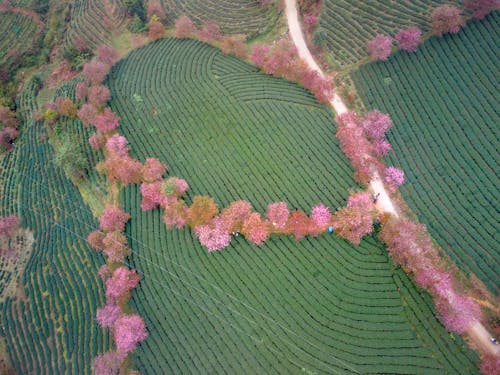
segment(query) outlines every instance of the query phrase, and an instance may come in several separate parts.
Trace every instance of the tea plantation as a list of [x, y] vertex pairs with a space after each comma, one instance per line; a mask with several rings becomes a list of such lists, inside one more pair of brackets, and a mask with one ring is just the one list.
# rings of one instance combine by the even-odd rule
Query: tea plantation
[[31, 116], [37, 108], [34, 95], [35, 87], [28, 83], [21, 94], [18, 103], [24, 126], [21, 136], [16, 140], [14, 149], [2, 160], [1, 170], [2, 192], [0, 208], [2, 215], [16, 213], [21, 217], [23, 227], [31, 229], [34, 233], [34, 248], [23, 274], [19, 276], [19, 292], [16, 297], [10, 297], [0, 306], [2, 331], [1, 335], [6, 344], [8, 356], [14, 369], [20, 374], [91, 374], [91, 359], [101, 352], [107, 350], [110, 344], [102, 329], [95, 324], [95, 311], [104, 301], [103, 286], [97, 275], [98, 268], [104, 260], [94, 252], [86, 242], [87, 233], [97, 225], [89, 210], [82, 200], [78, 191], [65, 176], [63, 171], [53, 164], [54, 152], [48, 141], [43, 123], [31, 120]]
[[[259, 248], [239, 237], [225, 251], [208, 254], [189, 230], [167, 232], [159, 211], [141, 212], [138, 186], [131, 186], [123, 192], [123, 203], [133, 218], [127, 225], [135, 266], [144, 276], [133, 296], [133, 306], [145, 318], [150, 336], [135, 352], [134, 364], [145, 374], [186, 373], [333, 373], [405, 373], [409, 374], [476, 373], [476, 358], [460, 339], [450, 337], [435, 317], [430, 299], [419, 291], [405, 274], [391, 263], [382, 245], [370, 237], [357, 248], [331, 235], [297, 242], [287, 237], [273, 237]], [[122, 119], [120, 131], [131, 143], [132, 153], [141, 160], [154, 155], [170, 166], [170, 174], [186, 178], [191, 186], [189, 194], [211, 194], [222, 207], [235, 199], [247, 199], [262, 213], [269, 202], [285, 200], [291, 208], [307, 209], [320, 201], [335, 209], [343, 205], [349, 189], [356, 188], [349, 165], [336, 143], [331, 111], [316, 103], [310, 94], [294, 84], [263, 75], [250, 66], [197, 41], [164, 39], [136, 50], [115, 66], [108, 80], [113, 96], [111, 106]]]
[[460, 7], [462, 2], [455, 0], [448, 1], [426, 0], [415, 0], [411, 1], [401, 0], [323, 0], [318, 26], [324, 35], [324, 48], [329, 54], [336, 68], [343, 68], [353, 64], [368, 56], [366, 49], [366, 43], [376, 35], [380, 33], [392, 36], [400, 29], [416, 25], [426, 32], [430, 29], [428, 19], [432, 9], [443, 4], [451, 4]]
[[388, 136], [395, 149], [389, 158], [390, 162], [401, 166], [407, 176], [407, 182], [401, 189], [405, 200], [424, 223], [428, 225], [432, 235], [461, 269], [472, 272], [482, 280], [492, 292], [498, 294], [500, 266], [498, 210], [499, 130], [498, 56], [500, 13], [496, 11], [481, 22], [469, 22], [464, 30], [455, 35], [429, 39], [415, 54], [398, 53], [390, 58], [388, 62], [365, 65], [353, 75], [359, 93], [368, 108], [378, 108], [391, 114], [396, 126]]

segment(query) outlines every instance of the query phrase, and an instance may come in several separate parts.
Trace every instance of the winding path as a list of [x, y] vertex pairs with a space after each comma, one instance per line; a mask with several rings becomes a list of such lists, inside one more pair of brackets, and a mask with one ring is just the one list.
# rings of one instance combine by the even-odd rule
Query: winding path
[[[312, 70], [317, 71], [323, 78], [325, 75], [314, 59], [306, 44], [305, 40], [299, 20], [296, 3], [296, 0], [285, 0], [287, 20], [291, 37], [297, 49], [299, 55], [308, 65]], [[482, 353], [494, 356], [500, 356], [500, 345], [495, 345], [489, 340], [492, 336], [480, 322], [475, 322], [467, 331], [467, 333], [473, 343]], [[396, 206], [391, 199], [384, 186], [384, 184], [378, 172], [375, 172], [370, 182], [370, 187], [374, 194], [378, 196], [377, 203], [377, 209], [383, 213], [389, 213], [399, 218]], [[347, 107], [338, 94], [334, 92], [333, 99], [329, 102], [338, 116], [348, 111]]]

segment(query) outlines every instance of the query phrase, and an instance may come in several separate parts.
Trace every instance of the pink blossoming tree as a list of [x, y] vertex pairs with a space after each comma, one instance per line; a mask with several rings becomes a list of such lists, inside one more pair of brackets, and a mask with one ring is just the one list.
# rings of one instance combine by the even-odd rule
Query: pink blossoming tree
[[270, 233], [269, 228], [269, 222], [262, 218], [260, 214], [256, 212], [252, 212], [246, 219], [243, 223], [242, 227], [241, 232], [249, 241], [257, 245], [261, 245], [264, 241], [268, 239]]
[[105, 231], [123, 231], [125, 227], [125, 223], [132, 217], [127, 213], [115, 206], [109, 206], [105, 208], [103, 214], [99, 217], [100, 228]]
[[433, 10], [430, 17], [431, 29], [435, 35], [440, 36], [446, 33], [458, 33], [461, 27], [465, 26], [465, 22], [460, 13], [460, 11], [457, 7], [450, 5], [443, 5], [438, 7]]
[[121, 314], [121, 310], [119, 306], [114, 304], [108, 304], [103, 307], [97, 309], [96, 314], [96, 319], [101, 326], [105, 328], [112, 327]]
[[92, 123], [96, 128], [99, 131], [104, 133], [109, 132], [115, 129], [119, 126], [119, 117], [107, 106], [102, 113], [98, 114], [95, 118]]
[[207, 248], [209, 252], [220, 250], [228, 246], [231, 241], [231, 237], [227, 229], [225, 222], [219, 217], [213, 217], [208, 224], [203, 224], [195, 226], [195, 234], [199, 240], [201, 244]]
[[390, 166], [385, 169], [385, 181], [389, 186], [389, 190], [393, 191], [399, 186], [403, 184], [405, 180], [405, 175], [403, 171], [395, 167], [391, 166]]
[[106, 280], [106, 296], [109, 302], [113, 303], [119, 298], [124, 296], [128, 294], [133, 288], [135, 288], [140, 280], [140, 275], [134, 270], [130, 270], [126, 267], [123, 266], [118, 268], [114, 271], [112, 276]]
[[367, 44], [367, 50], [372, 61], [383, 60], [387, 60], [390, 54], [391, 54], [392, 40], [391, 38], [387, 36], [382, 34], [378, 34], [371, 40]]
[[129, 353], [135, 350], [137, 344], [145, 340], [148, 335], [146, 330], [146, 326], [143, 319], [137, 313], [132, 315], [126, 315], [121, 317], [116, 320], [113, 330], [117, 351], [121, 353]]
[[96, 357], [93, 361], [92, 365], [93, 375], [119, 375], [121, 365], [127, 354], [111, 351], [102, 354]]
[[421, 41], [422, 31], [417, 27], [409, 27], [411, 28], [403, 29], [399, 30], [395, 35], [395, 39], [401, 49], [408, 52], [416, 52], [417, 48]]
[[266, 216], [270, 222], [274, 232], [285, 232], [287, 228], [287, 224], [290, 216], [290, 211], [287, 206], [286, 202], [275, 202], [277, 203], [272, 203], [267, 206]]

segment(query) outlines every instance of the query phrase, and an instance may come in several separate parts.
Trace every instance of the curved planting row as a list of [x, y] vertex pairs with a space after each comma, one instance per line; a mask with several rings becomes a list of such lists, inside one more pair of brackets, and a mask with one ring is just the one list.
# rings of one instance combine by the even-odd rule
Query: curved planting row
[[32, 46], [37, 29], [37, 25], [31, 17], [16, 13], [8, 13], [0, 12], [0, 34], [2, 37], [0, 40], [0, 66], [8, 66], [9, 63], [17, 59]]
[[[42, 123], [28, 120], [13, 150], [2, 161], [2, 181], [16, 181], [17, 190], [4, 191], [3, 202], [9, 201], [9, 210], [15, 208], [22, 221], [22, 226], [31, 229], [34, 233], [33, 253], [20, 280], [19, 291], [15, 298], [8, 298], [1, 307], [2, 335], [5, 341], [10, 362], [18, 374], [44, 374], [67, 373], [90, 374], [90, 365], [95, 354], [106, 350], [109, 345], [108, 339], [94, 323], [95, 311], [105, 298], [97, 273], [100, 261], [85, 240], [89, 228], [82, 224], [96, 225], [90, 211], [84, 204], [77, 190], [65, 176], [61, 169], [56, 167], [52, 160], [54, 155], [45, 133]], [[29, 95], [22, 95], [23, 100], [34, 106], [35, 98], [32, 90]]]
[[219, 25], [225, 34], [248, 34], [250, 37], [265, 33], [274, 25], [278, 16], [275, 8], [270, 6], [261, 6], [257, 0], [199, 0], [191, 1], [169, 0], [160, 0], [167, 14], [170, 19], [175, 19], [184, 14], [190, 18], [199, 26], [203, 25], [209, 20], [215, 20]]
[[[291, 373], [306, 371], [321, 373], [411, 373], [476, 372], [474, 355], [459, 341], [453, 342], [435, 318], [429, 300], [422, 297], [407, 276], [398, 270], [394, 271], [381, 244], [369, 238], [356, 248], [332, 235], [298, 242], [286, 237], [273, 237], [259, 248], [236, 236], [226, 252], [207, 254], [189, 230], [166, 231], [159, 210], [143, 212], [140, 207], [141, 198], [138, 186], [130, 186], [123, 194], [125, 208], [133, 217], [126, 227], [135, 265], [144, 275], [132, 298], [136, 310], [145, 318], [150, 335], [137, 349], [135, 362], [141, 372], [151, 374], [186, 372]], [[262, 213], [269, 202], [283, 199], [292, 207], [306, 208], [322, 201], [334, 208], [342, 204], [348, 189], [355, 186], [349, 166], [334, 138], [330, 111], [322, 106], [284, 103], [279, 93], [261, 102], [261, 87], [256, 78], [253, 96], [256, 100], [243, 101], [232, 95], [214, 73], [213, 63], [224, 64], [224, 58], [216, 49], [195, 41], [159, 40], [134, 52], [114, 67], [107, 81], [113, 95], [111, 107], [122, 117], [120, 131], [130, 141], [134, 155], [142, 159], [154, 156], [168, 164], [170, 173], [187, 179], [191, 185], [188, 195], [211, 194], [222, 207], [237, 199], [247, 199]], [[252, 97], [252, 81], [245, 81], [247, 97]], [[248, 64], [248, 76], [259, 75]], [[228, 66], [235, 64], [230, 57], [226, 59]], [[246, 64], [236, 64], [239, 73]]]
[[125, 20], [125, 10], [121, 1], [117, 0], [108, 1], [90, 0], [75, 0], [71, 10], [71, 17], [66, 30], [64, 43], [68, 47], [77, 44], [81, 41], [85, 42], [87, 48], [94, 50], [99, 46], [110, 43], [111, 32], [121, 26]]
[[365, 44], [377, 34], [393, 35], [399, 29], [416, 25], [425, 31], [429, 30], [428, 18], [432, 9], [444, 3], [448, 3], [461, 6], [461, 2], [456, 0], [446, 1], [425, 0], [407, 1], [375, 0], [366, 1], [330, 0], [324, 0], [319, 18], [318, 25], [325, 33], [325, 47], [339, 68], [350, 65], [368, 56]]
[[431, 39], [415, 54], [398, 53], [387, 62], [363, 66], [353, 77], [362, 98], [369, 107], [375, 107], [391, 113], [397, 128], [388, 135], [395, 152], [390, 157], [391, 161], [400, 164], [407, 175], [407, 182], [401, 190], [406, 201], [428, 226], [432, 235], [457, 264], [461, 268], [478, 276], [492, 292], [498, 294], [500, 265], [499, 244], [497, 236], [498, 224], [495, 214], [498, 210], [497, 188], [499, 184], [497, 149], [495, 142], [498, 137], [497, 125], [500, 119], [496, 109], [499, 97], [496, 89], [498, 81], [493, 68], [497, 63], [495, 49], [498, 44], [499, 14], [494, 12], [481, 22], [470, 22], [461, 33], [441, 39]]

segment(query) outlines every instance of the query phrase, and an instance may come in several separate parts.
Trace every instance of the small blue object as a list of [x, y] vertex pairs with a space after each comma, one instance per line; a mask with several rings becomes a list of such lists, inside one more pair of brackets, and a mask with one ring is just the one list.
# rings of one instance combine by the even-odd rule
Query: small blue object
[[328, 228], [328, 232], [331, 233], [334, 231], [334, 227], [333, 226], [329, 226]]

